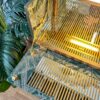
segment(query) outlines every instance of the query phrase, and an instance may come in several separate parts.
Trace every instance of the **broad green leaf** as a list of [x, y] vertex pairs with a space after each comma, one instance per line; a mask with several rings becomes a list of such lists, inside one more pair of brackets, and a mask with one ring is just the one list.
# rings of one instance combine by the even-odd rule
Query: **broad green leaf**
[[10, 83], [6, 82], [8, 81], [4, 81], [0, 83], [0, 92], [4, 92], [5, 91], [10, 87]]

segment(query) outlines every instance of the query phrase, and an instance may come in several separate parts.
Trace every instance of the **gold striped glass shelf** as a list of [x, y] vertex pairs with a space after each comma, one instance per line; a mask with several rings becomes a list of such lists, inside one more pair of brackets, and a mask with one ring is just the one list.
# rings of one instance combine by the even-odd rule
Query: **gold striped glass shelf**
[[[43, 31], [42, 32], [42, 36], [39, 38], [37, 43], [46, 47], [52, 50], [59, 52], [63, 54], [77, 59], [89, 64], [93, 67], [100, 69], [100, 17], [95, 18], [90, 15], [87, 15], [89, 16], [80, 13], [76, 10], [72, 10], [74, 11], [69, 11], [63, 18], [58, 16], [57, 16], [55, 24], [54, 23], [52, 28], [49, 24], [46, 26], [45, 26]], [[97, 14], [100, 14], [100, 9], [99, 7], [99, 13]], [[94, 12], [95, 12], [95, 10], [91, 11]], [[49, 20], [48, 23], [50, 23]]]
[[61, 53], [67, 56], [69, 56], [84, 62], [88, 64], [97, 69], [100, 69], [100, 5], [94, 5], [96, 4], [86, 2], [86, 0], [49, 0], [45, 1], [47, 0], [40, 1], [42, 0], [36, 1], [33, 0], [27, 4], [26, 8], [27, 14], [31, 29], [34, 34], [34, 37], [39, 37], [38, 41], [36, 42], [40, 45], [47, 47], [48, 49], [56, 51]]
[[53, 96], [54, 98], [54, 100], [99, 100], [100, 98], [100, 82], [92, 77], [79, 72], [70, 68], [69, 69], [69, 65], [64, 66], [64, 65], [58, 63], [48, 58], [44, 57], [43, 56], [36, 68], [29, 80], [27, 84], [29, 84], [28, 85], [40, 90], [43, 94], [44, 93], [49, 96]]

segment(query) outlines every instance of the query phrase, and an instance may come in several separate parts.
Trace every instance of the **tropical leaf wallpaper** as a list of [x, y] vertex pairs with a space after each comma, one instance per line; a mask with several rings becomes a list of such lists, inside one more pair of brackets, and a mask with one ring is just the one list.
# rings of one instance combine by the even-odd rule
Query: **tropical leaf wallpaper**
[[[29, 42], [31, 44], [32, 39], [32, 35], [29, 29], [26, 17], [26, 12], [25, 14], [24, 5], [29, 1], [27, 0], [0, 0], [0, 87], [2, 86], [3, 83], [5, 83], [5, 81], [7, 78], [11, 73], [21, 59], [25, 51]], [[1, 90], [1, 88], [0, 89], [0, 91], [2, 91], [4, 90]], [[4, 87], [3, 89], [5, 90]], [[6, 86], [5, 88], [7, 88]]]

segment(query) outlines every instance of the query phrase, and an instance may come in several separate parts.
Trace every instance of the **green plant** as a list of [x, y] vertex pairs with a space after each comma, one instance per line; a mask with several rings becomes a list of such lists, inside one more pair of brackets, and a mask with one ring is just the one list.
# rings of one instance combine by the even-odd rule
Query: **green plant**
[[7, 76], [9, 76], [17, 64], [20, 60], [23, 54], [22, 52], [23, 48], [23, 46], [20, 42], [15, 36], [8, 34], [2, 34], [0, 37], [0, 42], [1, 40], [0, 45], [0, 81], [3, 82], [1, 81], [6, 80]]
[[7, 17], [5, 17], [10, 19], [10, 22], [8, 24], [10, 23], [10, 30], [12, 30], [16, 37], [21, 38], [21, 40], [25, 42], [28, 38], [29, 40], [31, 36], [32, 38], [32, 35], [30, 31], [26, 16], [26, 11], [25, 13], [24, 7], [28, 0], [6, 0], [6, 1], [3, 5], [4, 11]]
[[32, 36], [29, 29], [25, 13], [24, 8], [24, 6], [27, 1], [23, 0], [5, 0], [7, 1], [3, 3], [3, 0], [0, 0], [0, 6], [1, 4], [0, 11], [0, 91], [2, 92], [7, 89], [8, 89], [8, 88], [10, 84], [9, 84], [5, 81], [7, 78], [11, 73], [18, 63], [22, 57], [24, 53], [23, 53], [25, 49], [27, 41], [30, 41], [30, 37], [32, 37]]
[[0, 85], [0, 92], [4, 92], [5, 91], [10, 87], [10, 83], [6, 82], [8, 81], [3, 81]]
[[0, 8], [0, 32], [1, 34], [5, 32], [7, 28], [6, 21], [5, 23], [4, 15], [2, 11], [2, 8]]

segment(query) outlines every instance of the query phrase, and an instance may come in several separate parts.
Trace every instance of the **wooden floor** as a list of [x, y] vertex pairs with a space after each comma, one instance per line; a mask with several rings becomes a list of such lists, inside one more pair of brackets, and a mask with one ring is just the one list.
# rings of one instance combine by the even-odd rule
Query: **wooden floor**
[[30, 94], [18, 88], [16, 88], [10, 87], [6, 92], [2, 93], [0, 93], [0, 100], [41, 100], [37, 97], [33, 96]]

